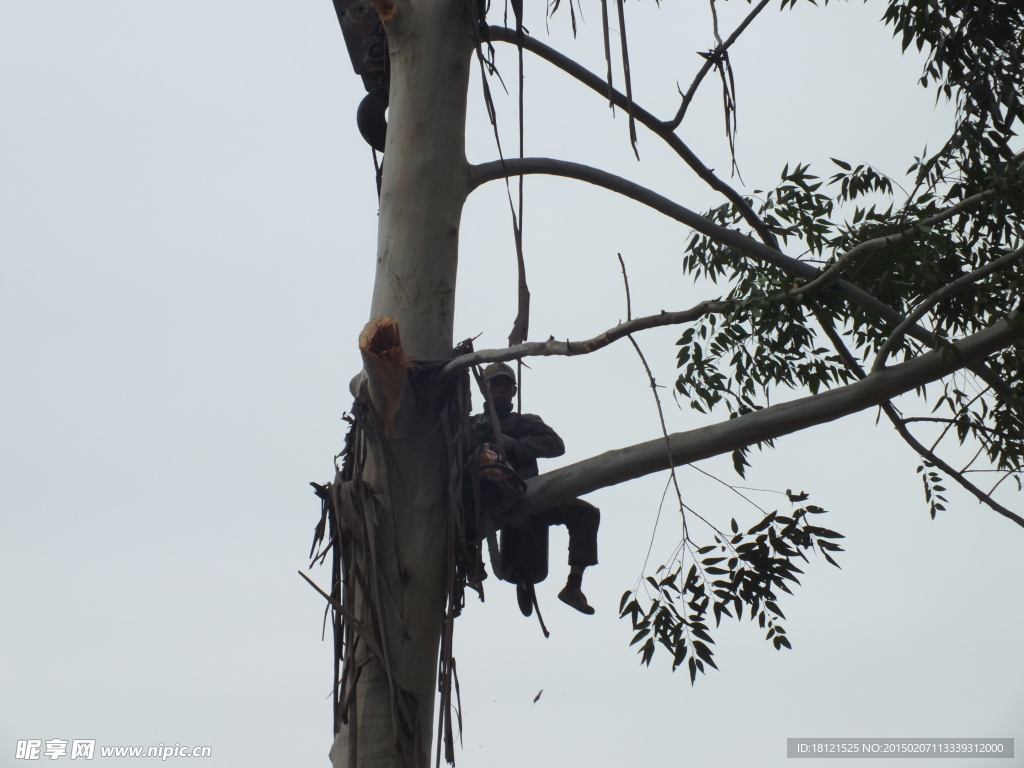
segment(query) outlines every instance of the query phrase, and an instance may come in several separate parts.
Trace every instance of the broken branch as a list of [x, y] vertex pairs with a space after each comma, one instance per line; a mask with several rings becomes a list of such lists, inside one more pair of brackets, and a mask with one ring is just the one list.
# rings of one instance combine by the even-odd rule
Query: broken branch
[[408, 358], [403, 350], [397, 321], [390, 317], [377, 317], [367, 323], [360, 334], [358, 343], [366, 371], [371, 381], [371, 399], [376, 400], [375, 405], [383, 415], [386, 430], [391, 427], [395, 415], [402, 404], [407, 378]]

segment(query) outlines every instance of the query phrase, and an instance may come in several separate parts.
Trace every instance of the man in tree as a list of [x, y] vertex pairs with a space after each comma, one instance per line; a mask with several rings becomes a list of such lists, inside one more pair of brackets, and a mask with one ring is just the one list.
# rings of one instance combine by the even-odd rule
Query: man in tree
[[[839, 172], [824, 180], [803, 163], [784, 165], [779, 183], [759, 191], [734, 188], [699, 158], [677, 132], [701, 83], [714, 69], [721, 76], [729, 153], [735, 165], [735, 96], [730, 47], [769, 2], [761, 0], [724, 40], [712, 5], [714, 43], [673, 116], [657, 117], [633, 100], [623, 0], [602, 17], [605, 78], [524, 32], [519, 13], [515, 28], [487, 24], [476, 4], [460, 0], [367, 0], [388, 38], [388, 123], [378, 191], [376, 274], [367, 323], [358, 339], [367, 386], [356, 407], [353, 461], [343, 463], [323, 498], [313, 559], [331, 551], [335, 641], [335, 767], [400, 768], [427, 766], [438, 689], [438, 747], [454, 762], [454, 623], [462, 608], [457, 494], [462, 480], [464, 397], [448, 386], [472, 366], [538, 355], [586, 355], [647, 329], [686, 324], [679, 342], [677, 391], [695, 409], [720, 421], [673, 434], [661, 416], [662, 435], [537, 476], [536, 458], [561, 454], [562, 444], [538, 417], [513, 416], [514, 375], [491, 368], [485, 393], [495, 389], [504, 426], [478, 416], [476, 441], [492, 441], [528, 481], [502, 542], [543, 547], [550, 523], [569, 527], [572, 574], [561, 598], [590, 613], [580, 588], [583, 567], [597, 561], [575, 553], [584, 537], [566, 511], [583, 503], [572, 497], [725, 453], [741, 476], [752, 447], [877, 406], [922, 460], [919, 470], [932, 515], [944, 510], [942, 477], [950, 477], [993, 510], [1024, 527], [1024, 519], [991, 497], [998, 483], [1024, 473], [1024, 323], [1020, 316], [1020, 265], [1024, 260], [1024, 157], [1012, 125], [1024, 111], [1020, 56], [1024, 6], [999, 0], [889, 0], [885, 18], [906, 46], [929, 51], [923, 79], [957, 102], [955, 128], [936, 156], [915, 158], [910, 193], [868, 164], [832, 159]], [[512, 211], [517, 258], [519, 312], [506, 348], [468, 352], [452, 359], [461, 226], [468, 196], [485, 184], [529, 175], [558, 176], [594, 185], [646, 206], [693, 230], [683, 257], [684, 274], [707, 281], [709, 293], [695, 306], [633, 318], [627, 293], [627, 320], [587, 340], [527, 342], [529, 296], [522, 252], [522, 198]], [[829, 561], [841, 535], [817, 524], [820, 506], [768, 513], [745, 532], [731, 519], [731, 532], [687, 508], [675, 477], [682, 540], [640, 593], [627, 591], [619, 604], [645, 664], [662, 645], [693, 680], [713, 662], [710, 618], [755, 618], [776, 649], [790, 647], [776, 600], [811, 549]], [[636, 124], [646, 127], [720, 196], [703, 214], [601, 167], [555, 158], [525, 156], [522, 131], [518, 154], [475, 164], [466, 159], [466, 113], [473, 56], [484, 75], [484, 98], [497, 142], [500, 127], [486, 77], [497, 73], [493, 43], [517, 47], [520, 86], [525, 82], [524, 52], [536, 55], [608, 101], [628, 117], [630, 145], [638, 157]], [[510, 551], [500, 575], [517, 586], [523, 613], [536, 606], [532, 586], [546, 575], [546, 551], [525, 567]], [[892, 400], [941, 381], [941, 399], [919, 417]], [[978, 450], [959, 470], [934, 452], [946, 436]], [[621, 38], [622, 67], [614, 85], [610, 35], [613, 22]], [[970, 480], [978, 470], [1003, 474], [987, 492]], [[652, 392], [658, 385], [644, 359]]]
[[[580, 499], [571, 499], [531, 516], [525, 528], [507, 528], [502, 531], [502, 554], [513, 553], [516, 558], [547, 557], [547, 546], [537, 546], [533, 539], [543, 536], [546, 543], [546, 527], [553, 525], [565, 525], [569, 533], [568, 558], [570, 572], [565, 586], [558, 595], [560, 600], [588, 616], [594, 613], [581, 588], [583, 573], [586, 567], [597, 564], [597, 533], [600, 522], [600, 512], [596, 507]], [[522, 479], [527, 480], [539, 474], [537, 459], [561, 456], [565, 450], [563, 440], [539, 416], [514, 412], [512, 400], [517, 391], [515, 375], [511, 367], [503, 363], [494, 363], [485, 368], [483, 377], [495, 409], [501, 434], [499, 447], [509, 463]], [[517, 597], [520, 609], [525, 616], [531, 616], [535, 599], [533, 584], [546, 576], [546, 563], [539, 563], [539, 577], [530, 578], [529, 568], [514, 570], [510, 573], [517, 582]], [[500, 439], [494, 436], [490, 418], [486, 411], [473, 417], [471, 428], [471, 444], [474, 449], [486, 443], [496, 443]]]

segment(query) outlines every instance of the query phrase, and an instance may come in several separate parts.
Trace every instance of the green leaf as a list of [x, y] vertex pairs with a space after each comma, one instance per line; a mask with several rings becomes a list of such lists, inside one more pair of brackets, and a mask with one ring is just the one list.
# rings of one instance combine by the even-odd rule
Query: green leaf
[[619, 609], [620, 614], [622, 614], [625, 605], [629, 598], [633, 594], [631, 590], [626, 590], [623, 594], [620, 600]]

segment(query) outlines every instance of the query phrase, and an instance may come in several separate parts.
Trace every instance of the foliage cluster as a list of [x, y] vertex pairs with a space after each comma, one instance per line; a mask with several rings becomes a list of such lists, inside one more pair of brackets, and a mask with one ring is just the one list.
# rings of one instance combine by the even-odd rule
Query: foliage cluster
[[[802, 260], [818, 265], [822, 275], [854, 249], [872, 241], [883, 241], [847, 266], [843, 278], [906, 317], [946, 286], [1024, 245], [1020, 214], [1024, 207], [1024, 166], [1008, 147], [1015, 121], [1022, 118], [1024, 8], [1020, 4], [981, 0], [890, 0], [884, 19], [908, 47], [928, 50], [922, 84], [957, 103], [957, 121], [950, 138], [935, 155], [916, 157], [907, 172], [915, 176], [911, 192], [869, 165], [832, 160], [840, 169], [826, 180], [811, 173], [808, 164], [785, 165], [778, 186], [745, 198], [782, 246], [799, 245]], [[694, 277], [729, 283], [725, 312], [685, 331], [679, 342], [677, 391], [702, 413], [723, 406], [732, 416], [765, 406], [778, 386], [815, 392], [848, 383], [857, 373], [823, 338], [822, 323], [837, 326], [856, 357], [868, 362], [892, 334], [894, 327], [827, 285], [801, 293], [802, 281], [778, 267], [761, 263], [705, 235], [697, 234], [687, 243], [683, 269]], [[933, 409], [962, 444], [973, 439], [996, 469], [1018, 476], [1024, 459], [1024, 427], [1020, 405], [1024, 398], [1024, 356], [1019, 346], [1006, 349], [986, 362], [994, 377], [1007, 384], [997, 393], [968, 375], [944, 387]], [[957, 337], [978, 332], [1019, 309], [1024, 280], [1018, 261], [935, 300], [928, 313], [929, 344], [905, 333], [891, 352], [908, 359]], [[735, 203], [728, 202], [704, 214], [715, 223], [741, 229], [745, 219]], [[737, 455], [734, 462], [741, 474], [747, 458]]]
[[[786, 164], [774, 189], [758, 190], [702, 214], [716, 224], [759, 238], [772, 248], [798, 252], [798, 260], [816, 267], [814, 277], [797, 276], [783, 266], [758, 261], [709, 235], [697, 233], [685, 245], [684, 272], [726, 288], [714, 311], [684, 331], [678, 343], [676, 395], [700, 413], [723, 412], [732, 418], [770, 405], [780, 388], [811, 395], [852, 382], [884, 364], [878, 353], [906, 361], [931, 348], [949, 350], [955, 339], [976, 333], [1021, 310], [1024, 191], [1024, 156], [1009, 149], [1016, 123], [1024, 120], [1024, 4], [1002, 0], [889, 0], [883, 19], [903, 45], [926, 53], [921, 85], [954, 102], [957, 116], [949, 139], [933, 155], [924, 149], [907, 170], [910, 190], [869, 164], [833, 159], [835, 170], [818, 176], [807, 163]], [[673, 670], [686, 661], [692, 679], [713, 661], [708, 620], [748, 607], [776, 648], [789, 647], [774, 591], [796, 581], [794, 559], [815, 546], [831, 563], [836, 533], [807, 524], [805, 515], [823, 510], [807, 506], [787, 517], [772, 513], [744, 534], [716, 535], [714, 546], [697, 547], [687, 533], [670, 564], [623, 597], [620, 615], [630, 618], [643, 662], [649, 664], [658, 643], [671, 653]], [[974, 494], [986, 498], [1009, 477], [1020, 487], [1024, 459], [1024, 350], [1018, 344], [944, 381], [921, 415], [906, 415], [889, 403], [881, 408], [922, 459], [918, 471], [931, 517], [947, 508], [945, 480], [939, 469], [970, 490], [973, 473], [994, 473], [994, 487]], [[886, 320], [839, 287], [838, 280], [896, 311]], [[924, 332], [897, 331], [892, 318], [916, 313]], [[967, 462], [959, 471], [933, 453], [941, 446]], [[733, 453], [733, 465], [741, 477], [749, 463], [748, 448]], [[909, 425], [927, 430], [930, 449], [910, 434]], [[752, 227], [751, 210], [764, 226]]]
[[[735, 519], [731, 520], [732, 536], [717, 530], [714, 544], [694, 549], [687, 541], [681, 546], [680, 557], [674, 567], [659, 566], [655, 574], [644, 579], [644, 595], [638, 589], [625, 592], [620, 600], [620, 616], [630, 618], [635, 633], [631, 645], [642, 642], [639, 651], [643, 663], [649, 665], [658, 642], [672, 654], [672, 670], [686, 662], [692, 684], [698, 672], [705, 673], [705, 663], [717, 669], [710, 646], [714, 644], [707, 622], [712, 614], [717, 628], [723, 616], [742, 620], [745, 608], [777, 649], [792, 647], [782, 622], [786, 618], [777, 603], [777, 589], [791, 594], [789, 583], [800, 584], [797, 574], [804, 573], [794, 560], [809, 561], [805, 553], [817, 550], [829, 562], [839, 567], [830, 553], [842, 551], [842, 547], [833, 540], [844, 537], [834, 531], [810, 523], [808, 515], [823, 514], [825, 509], [808, 504], [789, 515], [772, 512], [745, 532], [741, 532]], [[691, 555], [691, 564], [685, 578], [681, 579], [684, 557], [687, 552]]]

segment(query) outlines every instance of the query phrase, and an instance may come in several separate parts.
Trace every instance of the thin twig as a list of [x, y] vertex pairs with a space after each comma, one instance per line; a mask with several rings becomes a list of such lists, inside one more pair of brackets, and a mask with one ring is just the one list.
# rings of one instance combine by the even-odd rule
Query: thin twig
[[[669, 470], [672, 483], [676, 493], [682, 520], [684, 537], [688, 537], [684, 503], [683, 501], [676, 471], [671, 459], [671, 451], [668, 433], [660, 398], [657, 392], [657, 384], [649, 365], [639, 346], [631, 334], [627, 336], [643, 364], [656, 404], [661, 428], [669, 458]], [[631, 301], [627, 274], [623, 258], [619, 252], [618, 257], [621, 268], [625, 288], [627, 307], [627, 322], [631, 321]]]
[[743, 490], [747, 490], [770, 493], [781, 495], [789, 495], [785, 492], [771, 489], [765, 489], [749, 487], [741, 486], [733, 486]]
[[[734, 486], [695, 465], [691, 464], [690, 468], [695, 470], [715, 481], [725, 486], [764, 514], [767, 514], [765, 510], [739, 491], [737, 486]], [[783, 492], [774, 492], [778, 494]], [[751, 489], [754, 490], [761, 490], [759, 489]]]
[[[923, 458], [950, 476], [979, 500], [1003, 516], [1024, 527], [1024, 518], [1011, 511], [994, 501], [991, 497], [969, 481], [959, 472], [914, 438], [889, 400], [879, 404], [902, 438]], [[867, 375], [845, 344], [830, 321], [814, 307], [814, 312], [823, 330], [846, 365], [858, 378], [865, 379]]]
[[878, 352], [872, 366], [872, 371], [882, 369], [890, 352], [912, 326], [938, 302], [990, 274], [1014, 263], [1024, 256], [1024, 247], [1003, 255], [968, 274], [962, 276], [934, 292], [916, 307], [911, 312], [886, 340]]
[[1020, 472], [1020, 468], [1015, 470], [1010, 470], [990, 489], [989, 494], [993, 493], [1005, 479], [1006, 480], [1008, 477], [1018, 475]]
[[635, 592], [637, 588], [643, 580], [644, 573], [648, 564], [661, 514], [667, 493], [672, 481], [670, 477], [667, 481], [660, 501], [649, 545], [641, 571], [634, 586], [633, 591]]
[[620, 251], [617, 255], [624, 281], [627, 313], [627, 322], [632, 321], [631, 302], [631, 295], [628, 282], [628, 278], [623, 258]]
[[802, 287], [801, 292], [808, 293], [835, 283], [838, 278], [852, 263], [865, 254], [913, 240], [924, 230], [946, 220], [999, 194], [998, 190], [991, 189], [975, 194], [932, 216], [921, 220], [894, 234], [874, 238], [860, 243], [841, 256], [827, 269], [813, 280]]
[[591, 353], [633, 333], [648, 329], [691, 322], [713, 312], [726, 311], [731, 305], [717, 301], [705, 301], [688, 310], [676, 312], [662, 312], [656, 315], [641, 317], [618, 325], [590, 339], [579, 341], [562, 341], [551, 338], [543, 342], [531, 342], [501, 349], [481, 350], [459, 356], [447, 363], [436, 378], [436, 387], [443, 387], [457, 374], [473, 366], [506, 361], [533, 356], [572, 356]]
[[973, 464], [981, 455], [985, 448], [985, 444], [981, 444], [976, 452], [969, 462], [959, 471], [963, 474], [966, 474], [970, 469]]
[[701, 82], [717, 61], [728, 49], [767, 4], [770, 0], [763, 0], [752, 10], [725, 42], [719, 41], [719, 45], [714, 49], [703, 55], [706, 60], [689, 87], [675, 116], [671, 121], [666, 121], [663, 125], [667, 130], [674, 131], [681, 122]]
[[905, 417], [900, 420], [905, 423], [914, 422], [927, 422], [946, 423], [952, 425], [961, 425], [988, 432], [998, 434], [997, 430], [965, 420], [934, 417]]
[[715, 0], [710, 0], [710, 7], [712, 18], [713, 35], [717, 44], [722, 46], [722, 40], [719, 32], [717, 11], [715, 5]]

